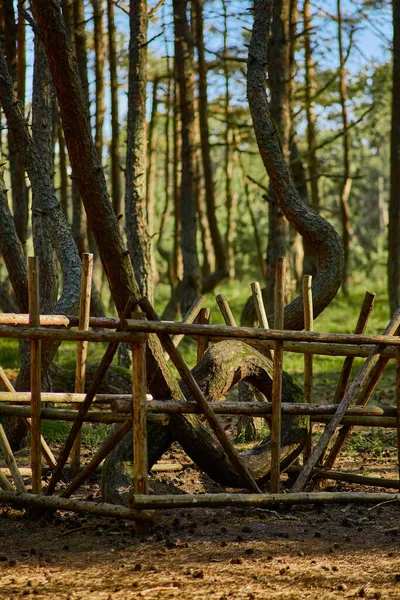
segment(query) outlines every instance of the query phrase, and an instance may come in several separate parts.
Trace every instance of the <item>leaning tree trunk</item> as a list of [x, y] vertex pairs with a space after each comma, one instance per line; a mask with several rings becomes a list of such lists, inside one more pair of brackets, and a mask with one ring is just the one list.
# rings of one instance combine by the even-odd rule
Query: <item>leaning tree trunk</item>
[[[269, 24], [272, 16], [273, 4], [272, 0], [257, 0], [255, 6], [255, 19], [251, 44], [249, 50], [247, 92], [251, 114], [257, 141], [263, 162], [270, 178], [271, 184], [280, 206], [286, 217], [294, 227], [318, 253], [318, 262], [319, 272], [312, 285], [314, 315], [315, 319], [329, 304], [335, 296], [341, 284], [343, 271], [343, 250], [339, 236], [331, 225], [302, 201], [281, 152], [279, 137], [272, 121], [266, 95], [266, 78]], [[301, 295], [285, 307], [284, 318], [285, 329], [304, 329], [303, 300]], [[250, 297], [241, 316], [243, 322], [254, 321], [254, 304]], [[268, 317], [271, 328], [273, 326], [274, 318], [272, 314]]]
[[[25, 173], [23, 163], [16, 147], [12, 132], [8, 128], [8, 156], [9, 160], [13, 211], [13, 215], [17, 233], [25, 253], [26, 251], [28, 216], [28, 205], [25, 184]], [[13, 0], [3, 0], [4, 32], [4, 48], [7, 67], [13, 81], [15, 93], [23, 95], [25, 88], [18, 90], [17, 83], [17, 49], [16, 45], [17, 33], [17, 25], [15, 19], [14, 7]], [[22, 84], [21, 77], [19, 83]]]
[[[63, 292], [54, 309], [55, 314], [74, 314], [78, 308], [80, 292], [80, 280], [81, 266], [76, 247], [72, 239], [69, 227], [62, 209], [57, 200], [54, 191], [51, 178], [46, 170], [39, 152], [32, 140], [28, 126], [24, 116], [22, 107], [15, 97], [12, 81], [8, 71], [3, 52], [0, 49], [0, 101], [9, 127], [12, 131], [16, 148], [23, 160], [24, 166], [30, 180], [33, 194], [40, 198], [40, 206], [49, 235], [56, 250], [57, 256], [62, 268], [63, 280]], [[26, 428], [22, 420], [9, 419], [6, 423], [10, 442], [15, 448], [20, 445], [26, 433]], [[28, 352], [23, 352], [21, 359], [21, 367], [17, 378], [16, 387], [19, 391], [28, 390], [30, 385], [30, 361]], [[59, 343], [55, 342], [42, 345], [42, 377], [44, 378], [53, 359]]]
[[4, 169], [2, 160], [2, 156], [0, 153], [0, 253], [5, 263], [14, 292], [17, 299], [19, 309], [21, 313], [28, 313], [29, 309], [28, 300], [28, 278], [26, 261], [21, 243], [16, 230], [14, 221], [8, 204], [7, 195], [7, 191], [4, 180]]
[[[97, 158], [91, 133], [87, 109], [67, 33], [57, 5], [48, 0], [33, 0], [34, 15], [40, 29], [57, 92], [72, 169], [86, 209], [89, 223], [94, 235], [118, 310], [121, 314], [130, 296], [138, 296], [139, 292], [129, 257], [122, 243], [117, 221], [112, 209], [106, 187], [104, 175]], [[239, 483], [238, 478], [225, 455], [206, 430], [202, 429], [196, 418], [175, 416], [170, 428], [156, 428], [149, 431], [149, 439], [154, 448], [163, 444], [158, 440], [164, 438], [163, 448], [175, 437], [195, 459], [199, 464], [222, 482]], [[148, 387], [153, 396], [158, 397], [183, 399], [183, 394], [167, 367], [157, 336], [150, 335], [147, 359]], [[232, 352], [239, 355], [234, 371], [239, 373], [244, 367], [248, 353], [257, 354], [254, 360], [263, 361], [264, 374], [272, 367], [261, 354], [242, 344], [243, 352], [236, 345]], [[257, 460], [253, 469], [258, 478], [268, 474], [268, 464], [259, 469], [261, 460]], [[288, 399], [302, 399], [301, 391], [291, 384]], [[296, 454], [306, 429], [301, 427], [297, 437], [294, 441]], [[264, 378], [263, 393], [268, 395], [272, 379]], [[221, 393], [227, 387], [224, 383], [217, 392]], [[228, 350], [225, 346], [222, 355], [226, 358]], [[265, 86], [265, 72], [261, 83]], [[266, 455], [261, 450], [261, 457]], [[255, 374], [252, 366], [251, 373]]]

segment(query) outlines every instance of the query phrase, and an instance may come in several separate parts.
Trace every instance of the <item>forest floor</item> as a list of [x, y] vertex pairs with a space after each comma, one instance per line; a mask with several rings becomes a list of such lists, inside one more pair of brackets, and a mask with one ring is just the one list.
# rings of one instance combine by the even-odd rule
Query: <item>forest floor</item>
[[[18, 600], [27, 596], [51, 600], [119, 600], [168, 598], [234, 600], [268, 599], [273, 600], [360, 598], [400, 599], [400, 516], [398, 503], [378, 506], [336, 505], [295, 507], [278, 510], [244, 509], [196, 509], [159, 512], [157, 523], [145, 534], [135, 535], [132, 523], [60, 513], [33, 518], [20, 511], [0, 507], [0, 600]], [[361, 430], [357, 428], [337, 464], [340, 470], [397, 479], [396, 435], [393, 430]], [[150, 475], [150, 489], [156, 493], [193, 493], [225, 491], [196, 469], [180, 448], [175, 445], [161, 460], [169, 465], [184, 466], [180, 471], [157, 471]], [[326, 403], [332, 400], [343, 359], [332, 357], [319, 357], [314, 361], [314, 402]], [[325, 321], [318, 320], [320, 331], [353, 331], [362, 299], [361, 295], [350, 305], [339, 298]], [[374, 394], [373, 402], [394, 405], [395, 366], [390, 363]], [[380, 333], [388, 322], [387, 308], [379, 296], [367, 331]], [[303, 356], [285, 354], [285, 368], [302, 383]], [[100, 499], [100, 474], [96, 475], [75, 497]], [[313, 488], [332, 491], [370, 491], [365, 487], [327, 481]], [[3, 345], [0, 362], [4, 367], [15, 368], [18, 361], [18, 348]], [[72, 369], [75, 353], [75, 345], [64, 349], [60, 359], [62, 365]], [[97, 444], [96, 429], [88, 428], [83, 437], [87, 452]], [[16, 458], [21, 466], [29, 466], [28, 454], [21, 451]], [[54, 448], [57, 438], [50, 440], [52, 423], [46, 423], [45, 436]], [[60, 433], [65, 437], [68, 428]], [[356, 369], [363, 361], [356, 361]]]
[[[32, 518], [22, 511], [0, 508], [0, 599], [9, 600], [30, 596], [43, 599], [66, 600], [165, 598], [234, 600], [271, 599], [314, 599], [361, 598], [400, 599], [400, 531], [398, 504], [385, 504], [380, 506], [337, 505], [294, 507], [281, 510], [249, 509], [191, 509], [160, 512], [157, 521], [146, 534], [135, 535], [132, 523], [61, 513]], [[372, 439], [367, 432], [358, 433], [359, 441], [343, 455], [338, 465], [341, 469], [396, 479], [396, 456], [393, 449], [382, 450], [381, 443], [387, 448], [387, 431]], [[156, 493], [197, 493], [223, 490], [197, 470], [177, 445], [162, 458], [163, 464], [185, 467], [180, 472], [158, 471], [150, 476], [150, 489]], [[80, 498], [95, 499], [100, 496], [100, 480], [97, 474], [80, 492]], [[314, 489], [344, 491], [356, 488], [346, 484], [326, 482]], [[368, 488], [357, 486], [358, 490], [367, 491]]]

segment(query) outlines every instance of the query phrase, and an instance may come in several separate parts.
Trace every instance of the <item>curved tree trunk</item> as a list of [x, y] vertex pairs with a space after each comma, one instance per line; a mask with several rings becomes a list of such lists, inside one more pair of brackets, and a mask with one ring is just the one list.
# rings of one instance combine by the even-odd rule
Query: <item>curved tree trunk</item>
[[[257, 0], [255, 7], [255, 18], [251, 42], [249, 50], [247, 91], [250, 109], [257, 141], [262, 159], [269, 176], [273, 190], [286, 217], [294, 227], [318, 253], [318, 262], [319, 272], [312, 285], [314, 315], [315, 319], [329, 304], [335, 296], [341, 284], [343, 271], [343, 249], [338, 234], [330, 224], [302, 201], [282, 154], [278, 136], [271, 118], [266, 95], [266, 79], [269, 24], [272, 16], [273, 4], [272, 0]], [[285, 307], [284, 318], [285, 329], [304, 329], [303, 300], [301, 295]], [[250, 297], [242, 314], [242, 322], [254, 321], [254, 304]], [[274, 320], [273, 314], [267, 318], [272, 328]]]
[[[192, 371], [197, 383], [209, 401], [218, 401], [235, 385], [244, 380], [250, 383], [260, 391], [270, 400], [272, 396], [272, 362], [258, 351], [239, 341], [225, 341], [214, 345], [207, 351], [202, 360]], [[167, 436], [168, 428], [151, 429], [149, 437], [149, 469], [160, 458], [175, 438], [193, 461], [215, 481], [221, 485], [239, 488], [244, 487], [243, 483], [218, 442], [195, 415], [172, 415], [170, 429], [172, 435]], [[115, 502], [123, 500], [124, 496], [121, 491], [128, 491], [132, 482], [132, 435], [130, 432], [123, 441], [107, 458], [103, 474], [103, 496], [105, 500]], [[286, 468], [301, 453], [307, 434], [307, 423], [305, 417], [285, 416], [282, 420], [282, 445], [281, 458], [282, 468]], [[256, 479], [262, 482], [268, 480], [271, 462], [270, 447], [270, 436], [248, 452], [241, 454], [241, 458]], [[287, 402], [304, 402], [303, 392], [286, 372], [284, 372], [282, 401]], [[190, 392], [181, 384], [186, 400], [191, 400]]]
[[[25, 169], [30, 180], [33, 193], [40, 197], [40, 208], [62, 269], [64, 287], [62, 294], [54, 309], [55, 314], [74, 314], [79, 306], [81, 265], [75, 244], [72, 239], [70, 230], [63, 211], [56, 198], [51, 179], [43, 163], [42, 158], [32, 140], [28, 126], [24, 116], [21, 104], [17, 101], [13, 89], [12, 81], [8, 72], [3, 52], [0, 49], [0, 102], [5, 113], [8, 125], [12, 131], [16, 148], [23, 160]], [[23, 352], [21, 363], [21, 367], [16, 384], [16, 390], [29, 390], [30, 376], [30, 362], [28, 353]], [[43, 344], [42, 351], [42, 378], [45, 376], [59, 344], [59, 342]], [[10, 428], [8, 432], [10, 442], [16, 447], [20, 445], [26, 430], [25, 426], [20, 427], [14, 418], [8, 421]]]

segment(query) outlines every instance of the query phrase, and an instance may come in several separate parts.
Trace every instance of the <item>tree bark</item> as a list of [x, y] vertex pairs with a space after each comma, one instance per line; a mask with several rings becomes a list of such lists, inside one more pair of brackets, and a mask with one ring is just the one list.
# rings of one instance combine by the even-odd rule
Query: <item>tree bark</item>
[[182, 159], [182, 173], [180, 199], [181, 233], [181, 246], [183, 262], [183, 277], [180, 292], [182, 314], [186, 313], [196, 297], [200, 294], [201, 288], [200, 273], [196, 242], [197, 227], [196, 218], [196, 203], [194, 193], [194, 139], [195, 135], [194, 96], [194, 75], [192, 54], [193, 50], [193, 45], [186, 13], [186, 0], [174, 0], [173, 5], [174, 14], [176, 69], [180, 95], [180, 110], [182, 129], [181, 133], [182, 137], [181, 155]]
[[4, 180], [4, 169], [2, 160], [0, 154], [0, 252], [7, 268], [8, 274], [18, 302], [18, 307], [21, 313], [28, 313], [28, 279], [26, 262], [20, 240], [17, 234], [14, 221], [8, 205], [7, 196], [7, 192]]
[[344, 252], [344, 266], [342, 286], [343, 291], [347, 296], [348, 292], [351, 231], [350, 228], [350, 212], [349, 199], [352, 185], [351, 172], [350, 152], [351, 144], [350, 133], [346, 103], [348, 99], [346, 82], [345, 59], [343, 45], [343, 38], [341, 0], [337, 0], [338, 49], [339, 53], [339, 87], [343, 134], [342, 138], [343, 142], [343, 181], [340, 188], [339, 203], [341, 213], [342, 225], [342, 240]]
[[[8, 133], [8, 149], [10, 169], [13, 213], [14, 220], [18, 236], [21, 242], [25, 254], [26, 250], [28, 217], [28, 206], [25, 182], [25, 171], [20, 157], [17, 150], [12, 132], [9, 128]], [[4, 48], [7, 67], [12, 79], [15, 91], [23, 103], [24, 97], [24, 87], [18, 90], [18, 83], [22, 84], [22, 78], [17, 79], [17, 48], [16, 44], [17, 36], [17, 24], [15, 20], [14, 6], [12, 0], [3, 0], [4, 30]], [[20, 48], [21, 52], [24, 48]]]
[[[289, 86], [290, 82], [289, 63], [289, 14], [290, 0], [278, 0], [274, 3], [271, 30], [271, 38], [269, 50], [269, 57], [270, 65], [268, 71], [271, 92], [270, 105], [271, 118], [276, 128], [280, 146], [285, 160], [289, 158], [290, 117], [289, 102]], [[265, 297], [267, 310], [272, 312], [274, 305], [275, 273], [277, 259], [282, 256], [286, 256], [288, 249], [288, 224], [283, 211], [278, 201], [274, 197], [268, 204], [269, 225], [266, 264], [267, 272]]]
[[388, 289], [390, 310], [394, 312], [400, 304], [400, 197], [399, 193], [400, 187], [400, 6], [398, 2], [393, 2], [393, 66], [392, 79], [393, 83], [392, 94], [391, 139], [390, 174], [389, 222], [388, 225]]
[[104, 34], [104, 5], [103, 0], [92, 0], [94, 27], [95, 72], [95, 95], [96, 99], [95, 120], [95, 143], [97, 154], [102, 164], [103, 146], [103, 130], [105, 109], [104, 94], [104, 46], [103, 42]]
[[[335, 296], [341, 284], [343, 269], [343, 251], [339, 236], [333, 227], [323, 218], [302, 202], [282, 154], [279, 138], [273, 123], [267, 102], [265, 81], [266, 77], [269, 26], [272, 15], [272, 0], [257, 0], [255, 6], [255, 18], [251, 42], [249, 50], [247, 92], [256, 137], [262, 160], [270, 178], [272, 188], [286, 217], [295, 228], [318, 252], [319, 275], [313, 280], [312, 288], [314, 315], [314, 319], [326, 308]], [[301, 295], [285, 307], [284, 324], [286, 329], [304, 329], [303, 300]], [[251, 299], [247, 302], [241, 319], [248, 322], [253, 320], [254, 305]], [[272, 329], [274, 320], [272, 315], [267, 318]]]
[[110, 88], [111, 120], [111, 140], [110, 145], [112, 202], [114, 211], [117, 216], [121, 214], [122, 207], [121, 196], [121, 177], [119, 159], [119, 115], [118, 92], [117, 61], [116, 36], [116, 31], [114, 19], [115, 15], [114, 3], [113, 0], [107, 0], [108, 38], [108, 52], [109, 66]]
[[[13, 134], [16, 148], [23, 160], [25, 169], [31, 182], [32, 192], [40, 198], [42, 214], [62, 268], [64, 288], [61, 296], [54, 309], [56, 314], [74, 314], [79, 304], [81, 267], [79, 257], [63, 212], [55, 196], [51, 180], [42, 161], [42, 157], [32, 140], [28, 126], [25, 120], [22, 107], [15, 97], [12, 81], [8, 72], [3, 52], [0, 50], [0, 102], [3, 108], [9, 126]], [[28, 352], [22, 352], [21, 365], [16, 384], [16, 390], [29, 390], [30, 378], [30, 361]], [[11, 420], [8, 424], [8, 435], [10, 443], [18, 447], [22, 441], [26, 431], [25, 423]], [[42, 379], [46, 375], [59, 343], [57, 342], [42, 345]]]
[[[319, 212], [320, 203], [319, 192], [319, 169], [316, 149], [317, 145], [316, 126], [315, 103], [313, 99], [316, 92], [315, 71], [312, 49], [312, 21], [310, 4], [310, 0], [304, 0], [303, 9], [304, 44], [305, 76], [305, 105], [307, 125], [307, 161], [310, 195], [310, 206], [317, 212]], [[304, 243], [304, 252], [303, 273], [312, 275], [314, 278], [317, 273], [317, 256], [314, 250], [308, 244]]]
[[[81, 82], [86, 103], [89, 107], [89, 91], [87, 67], [87, 56], [86, 39], [85, 20], [84, 5], [83, 0], [72, 0], [72, 25], [75, 53]], [[80, 256], [88, 250], [86, 225], [82, 202], [77, 183], [72, 174], [72, 205], [73, 209], [72, 218], [72, 233], [79, 252]]]
[[151, 241], [148, 229], [146, 205], [146, 174], [147, 152], [146, 117], [147, 54], [147, 29], [148, 23], [147, 0], [131, 1], [130, 18], [129, 71], [127, 154], [126, 163], [126, 194], [125, 199], [126, 231], [129, 250], [137, 282], [142, 294], [146, 295], [152, 300], [154, 291], [153, 284]]
[[[40, 39], [36, 36], [34, 43], [34, 63], [32, 109], [32, 139], [41, 157], [43, 168], [49, 180], [53, 178], [54, 165], [53, 154], [53, 86], [46, 55]], [[56, 304], [58, 295], [58, 273], [55, 253], [49, 232], [46, 226], [39, 190], [35, 187], [32, 191], [32, 230], [35, 255], [39, 257], [40, 279], [40, 308], [41, 314], [50, 314]]]
[[[259, 390], [270, 400], [272, 392], [272, 362], [256, 350], [239, 341], [219, 342], [208, 349], [203, 359], [193, 370], [193, 375], [208, 401], [218, 401], [235, 385], [241, 381], [247, 381]], [[171, 429], [185, 451], [197, 465], [219, 484], [231, 487], [243, 487], [243, 483], [214, 437], [195, 415], [188, 415], [184, 418], [175, 414], [171, 419]], [[124, 497], [120, 489], [129, 489], [132, 480], [129, 476], [129, 467], [132, 463], [132, 435], [130, 434], [114, 452], [107, 458], [103, 478], [103, 498], [108, 501], [120, 502]], [[287, 467], [301, 452], [307, 433], [306, 419], [302, 417], [286, 416], [282, 420], [282, 451], [281, 456], [282, 468]], [[247, 453], [241, 454], [241, 458], [256, 479], [262, 482], [268, 479], [270, 470], [270, 440], [269, 436]], [[303, 392], [285, 372], [283, 378], [283, 401], [304, 402]], [[153, 439], [149, 447], [149, 469], [167, 449], [168, 440], [165, 438]], [[185, 398], [190, 401], [190, 392], [182, 385]]]
[[226, 271], [226, 260], [225, 251], [218, 225], [216, 213], [215, 193], [213, 175], [213, 165], [211, 155], [209, 139], [210, 137], [208, 119], [207, 67], [205, 58], [204, 37], [204, 25], [203, 12], [204, 0], [195, 0], [194, 4], [195, 12], [195, 21], [196, 45], [198, 56], [198, 107], [200, 130], [201, 151], [202, 157], [207, 215], [215, 256], [217, 270]]

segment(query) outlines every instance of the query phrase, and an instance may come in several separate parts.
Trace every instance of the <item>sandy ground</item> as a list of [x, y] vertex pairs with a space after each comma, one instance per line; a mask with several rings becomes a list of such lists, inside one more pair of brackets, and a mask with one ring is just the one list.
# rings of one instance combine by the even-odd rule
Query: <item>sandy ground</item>
[[[20, 511], [0, 507], [0, 598], [4, 600], [19, 599], [25, 596], [58, 600], [158, 598], [209, 599], [312, 599], [363, 598], [400, 599], [400, 513], [397, 503], [379, 506], [326, 506], [296, 507], [282, 511], [254, 509], [203, 509], [166, 511], [159, 514], [158, 522], [144, 535], [135, 535], [132, 523], [60, 513], [32, 518]], [[217, 491], [218, 487], [197, 470], [189, 467], [178, 473], [160, 472], [151, 476], [150, 487], [157, 493]], [[341, 467], [362, 470], [365, 462], [369, 461], [369, 472], [382, 476], [395, 477], [393, 456], [374, 461], [370, 456], [344, 455]], [[100, 493], [98, 481], [92, 480], [81, 492], [81, 497], [96, 498]], [[189, 461], [177, 450], [164, 458], [168, 463]], [[325, 483], [325, 490], [349, 490], [355, 487]]]

